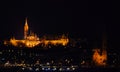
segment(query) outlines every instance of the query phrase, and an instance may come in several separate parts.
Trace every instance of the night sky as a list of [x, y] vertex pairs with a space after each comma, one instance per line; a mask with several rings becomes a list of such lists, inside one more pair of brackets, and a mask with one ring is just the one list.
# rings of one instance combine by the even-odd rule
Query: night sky
[[58, 34], [67, 33], [71, 36], [75, 37], [86, 38], [94, 43], [95, 42], [100, 42], [102, 35], [103, 31], [107, 33], [107, 39], [110, 47], [114, 47], [115, 43], [114, 44], [115, 39], [115, 37], [114, 39], [116, 33], [115, 32], [114, 24], [112, 24], [112, 10], [111, 3], [109, 2], [103, 2], [95, 1], [97, 2], [88, 1], [86, 0], [77, 2], [73, 1], [55, 0], [46, 0], [48, 1], [42, 0], [36, 1], [32, 1], [28, 0], [30, 1], [13, 1], [15, 2], [10, 1], [6, 2], [2, 2], [0, 3], [1, 7], [0, 14], [0, 40], [8, 39], [13, 36], [14, 36], [17, 38], [23, 38], [23, 28], [26, 16], [28, 18], [28, 22], [30, 29], [31, 30], [39, 35], [50, 34]]

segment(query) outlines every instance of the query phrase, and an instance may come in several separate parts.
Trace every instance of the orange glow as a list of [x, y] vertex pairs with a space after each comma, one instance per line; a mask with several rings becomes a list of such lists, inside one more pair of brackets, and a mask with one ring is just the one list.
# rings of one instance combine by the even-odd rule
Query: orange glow
[[[55, 45], [59, 44], [64, 46], [68, 44], [69, 40], [68, 38], [63, 38], [56, 40], [39, 40], [39, 38], [34, 36], [28, 36], [26, 39], [22, 40], [16, 40], [15, 38], [11, 38], [10, 41], [10, 43], [14, 46], [19, 46], [19, 44], [22, 44], [26, 46], [27, 47], [31, 48], [40, 44], [41, 43], [45, 44], [45, 46], [49, 45], [50, 44]], [[6, 43], [6, 42], [5, 41], [5, 43]]]
[[[62, 36], [61, 38], [53, 40], [49, 40], [41, 39], [35, 34], [32, 32], [31, 31], [29, 35], [28, 32], [29, 27], [27, 21], [27, 17], [26, 19], [24, 29], [24, 39], [20, 40], [16, 40], [15, 38], [11, 38], [9, 42], [11, 44], [14, 46], [23, 46], [31, 48], [36, 46], [42, 43], [45, 44], [46, 47], [48, 45], [51, 44], [55, 45], [60, 44], [64, 46], [68, 44], [69, 40], [68, 38], [63, 35]], [[4, 41], [4, 43], [6, 46], [8, 42], [6, 41]]]
[[17, 43], [17, 39], [16, 41], [14, 37], [13, 40], [11, 37], [10, 42], [11, 43], [15, 46], [19, 45]]
[[28, 41], [30, 40], [24, 42], [24, 44], [28, 47], [32, 47], [36, 46], [41, 42], [39, 41]]
[[[95, 64], [95, 65], [100, 66], [105, 66], [106, 64], [107, 58], [107, 54], [106, 50], [103, 50], [102, 52], [99, 50], [101, 49], [94, 49], [93, 60]], [[100, 55], [100, 51], [102, 53]]]
[[28, 32], [29, 26], [28, 28], [27, 17], [26, 19], [24, 29], [24, 39], [26, 39]]
[[46, 47], [48, 44], [52, 44], [55, 45], [60, 44], [64, 46], [67, 45], [68, 41], [69, 43], [69, 39], [61, 39], [57, 40], [46, 40], [42, 42], [45, 44]]

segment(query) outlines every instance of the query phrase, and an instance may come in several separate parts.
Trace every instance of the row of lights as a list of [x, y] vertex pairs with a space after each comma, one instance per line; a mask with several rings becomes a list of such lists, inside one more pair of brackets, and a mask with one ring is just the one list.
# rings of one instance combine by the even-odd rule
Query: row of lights
[[[54, 67], [53, 69], [52, 67], [52, 69], [48, 67], [49, 68], [43, 68], [45, 67], [41, 68], [35, 68], [35, 69], [31, 67], [29, 67], [28, 70], [33, 71], [41, 71], [39, 70], [46, 71], [73, 71], [77, 69], [73, 67], [72, 68], [68, 67], [66, 68], [62, 68], [62, 67], [58, 69]], [[24, 66], [22, 69], [23, 70], [25, 70]]]

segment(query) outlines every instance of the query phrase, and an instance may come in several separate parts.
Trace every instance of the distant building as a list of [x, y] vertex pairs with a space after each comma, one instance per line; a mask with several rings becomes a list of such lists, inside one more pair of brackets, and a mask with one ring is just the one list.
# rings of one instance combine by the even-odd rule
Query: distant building
[[35, 33], [31, 32], [30, 31], [30, 35], [29, 32], [28, 34], [29, 28], [27, 21], [27, 17], [25, 21], [24, 32], [24, 39], [20, 40], [15, 39], [14, 37], [9, 40], [11, 41], [4, 41], [5, 46], [6, 45], [11, 44], [14, 46], [17, 46], [22, 47], [23, 46], [31, 48], [36, 46], [40, 44], [44, 44], [46, 47], [48, 44], [52, 44], [55, 45], [60, 44], [64, 46], [67, 45], [68, 41], [69, 43], [69, 39], [63, 35], [60, 39], [48, 40], [44, 39], [40, 39]]
[[93, 58], [93, 62], [94, 62], [96, 66], [106, 66], [107, 60], [107, 50], [106, 52], [107, 44], [106, 46], [107, 43], [106, 38], [106, 34], [103, 34], [103, 41], [102, 48], [100, 49], [96, 48], [98, 49], [94, 49]]

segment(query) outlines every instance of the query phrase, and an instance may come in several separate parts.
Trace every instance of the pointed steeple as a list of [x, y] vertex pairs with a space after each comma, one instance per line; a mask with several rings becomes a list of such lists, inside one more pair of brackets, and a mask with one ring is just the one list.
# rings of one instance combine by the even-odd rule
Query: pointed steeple
[[26, 16], [25, 22], [25, 26], [28, 30], [28, 25], [27, 18]]
[[28, 25], [27, 20], [27, 16], [25, 20], [25, 25]]
[[28, 33], [28, 29], [29, 29], [27, 21], [27, 16], [25, 20], [24, 32], [24, 39], [26, 39]]

